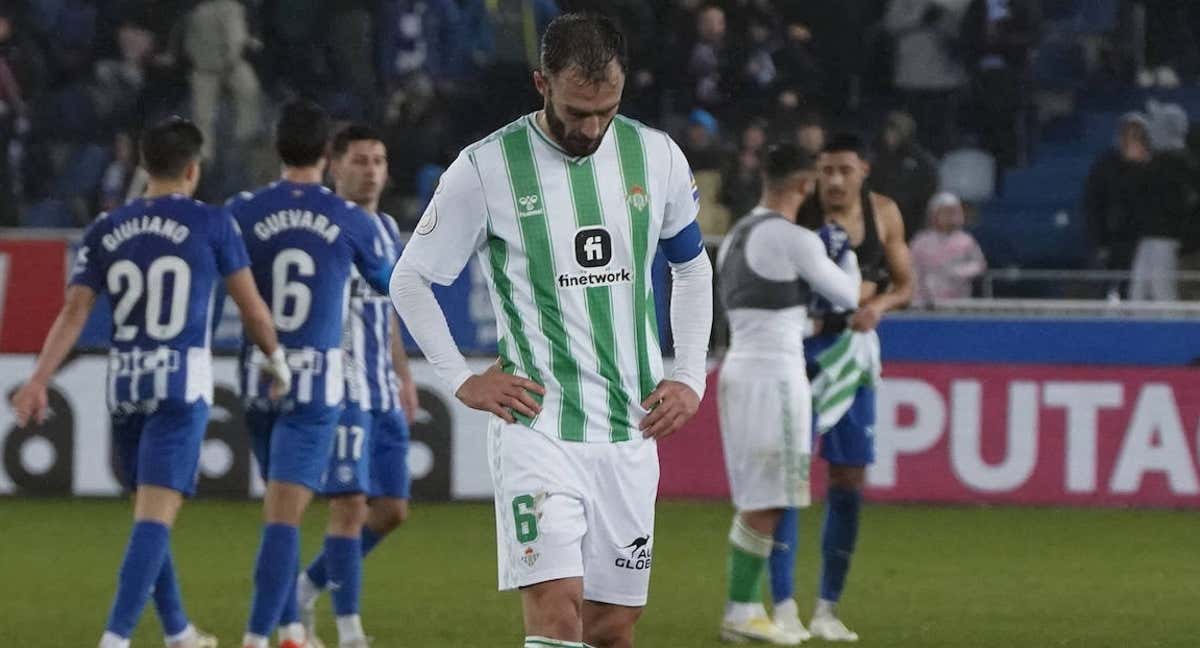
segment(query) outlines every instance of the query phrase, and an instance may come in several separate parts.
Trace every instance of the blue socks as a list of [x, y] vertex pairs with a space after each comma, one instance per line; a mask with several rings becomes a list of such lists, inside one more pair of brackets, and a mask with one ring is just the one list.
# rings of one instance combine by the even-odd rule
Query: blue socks
[[[327, 586], [328, 578], [326, 553], [324, 549], [313, 560], [306, 571], [309, 581], [318, 588], [323, 590]], [[383, 538], [364, 525], [361, 532], [361, 553], [364, 558]]]
[[169, 549], [164, 557], [163, 563], [153, 587], [153, 599], [162, 624], [164, 636], [170, 637], [180, 634], [187, 628], [189, 622], [183, 607], [182, 599], [173, 564], [172, 556]]
[[299, 622], [299, 608], [297, 595], [296, 578], [291, 578], [291, 587], [285, 599], [278, 625], [282, 627], [294, 623]]
[[254, 594], [248, 628], [249, 633], [265, 637], [276, 627], [284, 609], [289, 594], [294, 594], [296, 568], [299, 558], [299, 532], [297, 527], [284, 524], [268, 524], [264, 526], [254, 574]]
[[136, 626], [142, 611], [160, 574], [169, 549], [170, 529], [158, 521], [138, 520], [134, 524], [118, 578], [118, 587], [106, 627], [107, 631], [120, 637], [128, 638]]
[[792, 599], [794, 592], [794, 574], [796, 554], [798, 543], [798, 525], [799, 513], [797, 508], [786, 508], [779, 520], [774, 536], [775, 544], [769, 558], [768, 568], [773, 602], [777, 603]]
[[333, 536], [326, 536], [324, 553], [326, 557], [328, 576], [328, 582], [335, 614], [339, 617], [358, 614], [362, 575], [362, 559], [363, 555], [362, 542], [359, 537], [350, 538]]
[[860, 491], [829, 487], [827, 494], [825, 517], [822, 535], [822, 566], [820, 588], [820, 599], [832, 602], [838, 601], [843, 590], [857, 536], [861, 504], [861, 495]]

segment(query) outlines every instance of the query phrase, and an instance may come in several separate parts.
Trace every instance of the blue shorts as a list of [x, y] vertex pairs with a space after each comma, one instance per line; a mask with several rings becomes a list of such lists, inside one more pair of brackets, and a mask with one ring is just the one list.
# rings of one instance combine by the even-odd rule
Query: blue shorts
[[370, 467], [369, 445], [372, 433], [370, 413], [362, 410], [355, 404], [348, 402], [339, 419], [335, 432], [332, 451], [327, 458], [327, 467], [322, 477], [321, 493], [328, 496], [366, 493], [370, 484]]
[[117, 461], [118, 479], [125, 488], [132, 490], [141, 485], [151, 485], [172, 489], [189, 497], [194, 495], [198, 476], [199, 458], [207, 426], [210, 406], [202, 400], [190, 403], [177, 400], [161, 400], [154, 410], [112, 414], [112, 432]]
[[[819, 455], [831, 464], [845, 466], [862, 467], [875, 463], [874, 434], [876, 419], [876, 392], [874, 386], [860, 386], [855, 394], [853, 403], [843, 418], [824, 434], [819, 437]], [[803, 344], [808, 366], [809, 379], [813, 379], [817, 371], [816, 358], [837, 341], [839, 335], [824, 335], [806, 339]], [[816, 429], [814, 412], [814, 434]]]
[[369, 435], [370, 451], [370, 496], [409, 499], [411, 482], [408, 464], [409, 432], [407, 421], [403, 412], [397, 409], [382, 411], [371, 411], [372, 427]]
[[874, 432], [876, 417], [876, 391], [874, 387], [860, 386], [855, 395], [853, 403], [843, 418], [824, 434], [820, 436], [820, 456], [832, 465], [863, 467], [871, 464], [875, 461]]
[[341, 409], [336, 407], [306, 405], [287, 411], [249, 407], [246, 412], [246, 421], [250, 432], [252, 448], [264, 480], [299, 484], [316, 492], [320, 490], [322, 476], [327, 468]]

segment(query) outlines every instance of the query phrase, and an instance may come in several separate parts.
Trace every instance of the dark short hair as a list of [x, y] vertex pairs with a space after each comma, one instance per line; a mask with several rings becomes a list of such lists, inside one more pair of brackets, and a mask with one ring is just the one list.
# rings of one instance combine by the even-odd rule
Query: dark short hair
[[828, 139], [821, 151], [823, 153], [843, 153], [852, 152], [865, 159], [868, 155], [867, 147], [864, 139], [856, 133], [850, 132], [839, 132]]
[[814, 157], [798, 145], [790, 142], [786, 142], [769, 146], [763, 156], [763, 171], [768, 185], [773, 185], [787, 181], [798, 172], [815, 170], [816, 165]]
[[338, 130], [333, 139], [331, 146], [331, 152], [334, 157], [342, 157], [353, 142], [364, 141], [376, 141], [383, 143], [383, 138], [380, 132], [373, 127], [359, 122], [353, 122]]
[[315, 165], [321, 158], [325, 156], [331, 129], [331, 121], [325, 110], [318, 105], [308, 100], [293, 100], [283, 106], [275, 131], [275, 143], [277, 152], [285, 165], [295, 167], [303, 167]]
[[608, 77], [608, 68], [611, 62], [616, 61], [624, 72], [627, 68], [627, 49], [625, 37], [611, 19], [600, 14], [586, 13], [565, 13], [554, 19], [544, 33], [541, 46], [541, 67], [544, 74], [555, 75], [569, 68], [575, 68], [585, 80], [595, 83], [604, 82]]
[[204, 140], [202, 133], [195, 124], [188, 120], [176, 116], [164, 120], [152, 126], [143, 132], [140, 139], [140, 149], [142, 165], [150, 176], [157, 178], [174, 179], [183, 176], [189, 164], [200, 159]]

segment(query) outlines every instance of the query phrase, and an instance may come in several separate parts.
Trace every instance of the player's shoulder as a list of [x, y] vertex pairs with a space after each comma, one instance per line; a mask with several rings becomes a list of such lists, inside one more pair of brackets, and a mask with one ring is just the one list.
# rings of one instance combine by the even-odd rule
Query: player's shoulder
[[881, 238], [887, 239], [894, 230], [900, 232], [902, 237], [904, 224], [902, 215], [898, 205], [893, 199], [875, 192], [869, 194], [877, 221], [885, 229], [881, 233]]
[[755, 224], [750, 234], [756, 238], [783, 246], [798, 244], [820, 244], [820, 238], [818, 234], [781, 216], [766, 218]]

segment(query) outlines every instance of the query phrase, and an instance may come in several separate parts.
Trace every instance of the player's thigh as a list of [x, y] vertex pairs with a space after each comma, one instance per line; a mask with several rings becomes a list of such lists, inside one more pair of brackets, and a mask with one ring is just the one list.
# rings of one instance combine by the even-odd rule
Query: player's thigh
[[588, 533], [584, 540], [585, 571], [584, 576], [584, 600], [629, 607], [640, 607], [646, 604], [653, 553], [655, 510], [659, 472], [657, 445], [654, 441], [639, 441], [613, 444], [587, 444], [593, 478], [589, 485], [588, 502]]
[[137, 482], [139, 486], [148, 485], [174, 490], [186, 496], [194, 495], [198, 473], [199, 459], [208, 421], [209, 405], [203, 401], [189, 403], [173, 400], [160, 401], [156, 410], [146, 414], [138, 450]]
[[136, 491], [137, 483], [139, 446], [145, 420], [145, 416], [140, 412], [115, 411], [111, 415], [111, 425], [115, 474], [122, 487], [130, 492]]
[[583, 446], [549, 439], [540, 433], [520, 425], [507, 425], [494, 418], [489, 431], [489, 447], [495, 496], [499, 586], [502, 591], [559, 579], [583, 577], [584, 573], [582, 539], [589, 529], [579, 480], [582, 468], [572, 446]]
[[820, 437], [820, 456], [831, 464], [836, 465], [861, 468], [873, 463], [875, 458], [874, 435], [876, 416], [876, 394], [874, 388], [863, 386], [858, 389], [850, 408], [840, 421]]
[[341, 408], [318, 406], [305, 406], [280, 414], [272, 427], [270, 440], [268, 481], [284, 482], [301, 486], [315, 492], [319, 491], [323, 474], [327, 467]]
[[259, 469], [262, 480], [267, 481], [270, 470], [270, 452], [272, 431], [278, 415], [277, 411], [251, 406], [246, 409], [244, 417], [251, 445], [251, 450]]
[[332, 450], [328, 455], [326, 468], [322, 476], [321, 491], [324, 496], [335, 497], [367, 493], [370, 483], [370, 452], [372, 420], [370, 414], [353, 404], [347, 404], [341, 413], [334, 432]]
[[372, 427], [370, 435], [370, 496], [403, 500], [409, 499], [411, 490], [411, 477], [408, 465], [409, 435], [409, 428], [402, 412], [393, 409], [384, 411], [371, 411]]
[[721, 433], [727, 469], [735, 507], [742, 511], [806, 506], [810, 503], [809, 471], [811, 460], [811, 393], [801, 362], [787, 363], [733, 360], [722, 367], [718, 390]]

